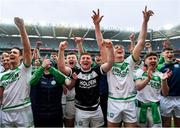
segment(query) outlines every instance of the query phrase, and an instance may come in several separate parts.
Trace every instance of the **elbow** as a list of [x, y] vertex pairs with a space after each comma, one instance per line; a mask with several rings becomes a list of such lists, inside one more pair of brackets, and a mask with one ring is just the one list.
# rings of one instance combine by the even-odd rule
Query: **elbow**
[[138, 91], [141, 91], [142, 89], [143, 88], [136, 87], [137, 92]]
[[162, 91], [162, 95], [164, 96], [168, 96], [169, 95], [168, 91]]
[[135, 85], [135, 89], [138, 91], [141, 91], [143, 88], [141, 86], [137, 85]]
[[65, 84], [65, 86], [69, 91], [72, 90], [73, 86], [72, 86]]

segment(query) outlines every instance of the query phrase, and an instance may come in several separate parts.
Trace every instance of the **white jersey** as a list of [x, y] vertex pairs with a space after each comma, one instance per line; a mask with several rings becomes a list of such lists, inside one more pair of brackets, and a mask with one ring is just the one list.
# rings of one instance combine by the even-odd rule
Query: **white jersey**
[[5, 69], [4, 68], [0, 62], [0, 73], [4, 72]]
[[[136, 98], [140, 101], [145, 103], [152, 102], [158, 102], [160, 99], [161, 83], [162, 73], [158, 71], [154, 71], [156, 72], [153, 72], [152, 78], [148, 84], [141, 90], [137, 92], [137, 94]], [[135, 80], [142, 79], [140, 80], [147, 78], [148, 76], [147, 77], [147, 72], [145, 72], [141, 69], [138, 69], [135, 75]]]
[[24, 108], [30, 105], [31, 105], [29, 95], [30, 91], [30, 87], [28, 83], [31, 77], [31, 67], [27, 68], [23, 65], [25, 64], [21, 64], [20, 66], [13, 70], [9, 70], [5, 72], [0, 75], [0, 86], [2, 86], [4, 87], [3, 98], [3, 103], [2, 101], [3, 107], [1, 108], [5, 111], [6, 110], [18, 110], [16, 109]]
[[135, 63], [133, 59], [132, 55], [131, 55], [122, 62], [114, 62], [113, 66], [109, 72], [107, 73], [107, 77], [109, 88], [109, 98], [117, 100], [133, 100], [135, 96], [136, 91], [135, 90], [135, 84], [133, 80], [133, 75]]

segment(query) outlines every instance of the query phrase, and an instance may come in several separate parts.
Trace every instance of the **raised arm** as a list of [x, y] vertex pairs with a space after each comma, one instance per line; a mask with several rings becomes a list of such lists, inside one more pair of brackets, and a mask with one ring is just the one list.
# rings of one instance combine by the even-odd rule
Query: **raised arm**
[[133, 56], [136, 62], [137, 61], [140, 59], [140, 55], [143, 48], [144, 48], [145, 42], [146, 37], [147, 33], [148, 22], [151, 15], [152, 16], [154, 14], [153, 11], [149, 10], [147, 12], [147, 7], [145, 7], [145, 10], [143, 12], [143, 21], [140, 33], [138, 38], [138, 42], [135, 46], [134, 50], [133, 51]]
[[145, 45], [146, 49], [147, 47], [148, 52], [152, 52], [152, 47], [151, 42], [146, 42]]
[[67, 76], [69, 76], [70, 75], [72, 70], [70, 69], [72, 68], [67, 67], [65, 64], [65, 59], [64, 54], [65, 50], [68, 46], [68, 43], [65, 41], [61, 42], [60, 42], [59, 46], [58, 59], [58, 69]]
[[111, 41], [111, 40], [106, 39], [105, 41], [104, 39], [104, 45], [106, 46], [107, 50], [107, 60], [103, 65], [102, 63], [101, 67], [104, 72], [107, 72], [112, 68], [114, 60], [114, 52], [113, 45]]
[[130, 41], [130, 45], [128, 47], [129, 52], [132, 53], [133, 49], [134, 51], [135, 43], [135, 35], [136, 34], [132, 33], [131, 34], [129, 37]]
[[79, 56], [83, 53], [84, 53], [83, 44], [84, 39], [81, 37], [75, 37], [73, 34], [74, 40], [75, 42], [77, 47]]
[[33, 54], [32, 59], [35, 59], [33, 60], [41, 58], [40, 56], [40, 52], [39, 48], [41, 44], [42, 46], [42, 41], [37, 41], [36, 44], [36, 46], [34, 50], [33, 49]]
[[93, 17], [92, 15], [93, 22], [95, 26], [95, 33], [97, 42], [100, 52], [100, 53], [102, 57], [103, 62], [106, 62], [107, 61], [106, 48], [103, 44], [105, 44], [103, 42], [103, 38], [100, 27], [100, 23], [102, 19], [104, 16], [100, 16], [99, 8], [96, 13], [93, 9]]
[[23, 19], [19, 18], [20, 17], [16, 17], [15, 16], [14, 21], [19, 30], [21, 36], [21, 40], [23, 47], [23, 62], [28, 68], [31, 64], [32, 59], [31, 54], [31, 48], [29, 39], [26, 31]]

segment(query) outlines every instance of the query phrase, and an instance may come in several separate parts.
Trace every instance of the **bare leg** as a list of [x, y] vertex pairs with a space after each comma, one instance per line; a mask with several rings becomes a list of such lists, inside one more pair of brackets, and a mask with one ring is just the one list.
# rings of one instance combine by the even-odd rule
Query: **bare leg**
[[162, 126], [165, 127], [171, 127], [171, 117], [166, 117], [162, 116]]
[[174, 126], [176, 127], [180, 127], [180, 118], [178, 118], [174, 116]]

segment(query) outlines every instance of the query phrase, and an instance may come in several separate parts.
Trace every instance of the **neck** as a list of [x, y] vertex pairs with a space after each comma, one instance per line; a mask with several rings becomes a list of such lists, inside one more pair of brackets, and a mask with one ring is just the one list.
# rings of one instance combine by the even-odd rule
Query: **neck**
[[124, 60], [124, 58], [120, 58], [116, 57], [114, 60], [114, 62], [123, 62]]
[[44, 70], [44, 74], [46, 74], [46, 75], [51, 73], [47, 70]]
[[20, 64], [21, 63], [10, 63], [10, 69], [16, 69]]
[[168, 64], [175, 62], [173, 61], [164, 61]]

